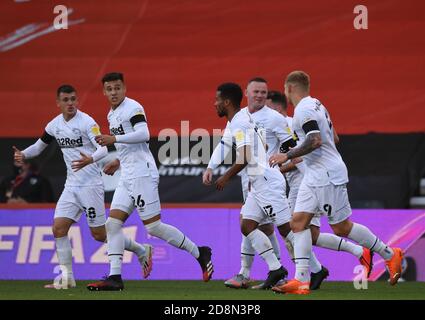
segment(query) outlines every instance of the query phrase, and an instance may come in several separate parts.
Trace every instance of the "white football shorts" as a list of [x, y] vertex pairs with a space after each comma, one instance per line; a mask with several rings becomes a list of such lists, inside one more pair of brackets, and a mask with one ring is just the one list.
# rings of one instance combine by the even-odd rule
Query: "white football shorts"
[[329, 224], [336, 224], [345, 220], [350, 216], [352, 212], [348, 197], [346, 185], [335, 185], [331, 184], [324, 186], [317, 187], [309, 186], [303, 181], [300, 186], [297, 198], [294, 212], [305, 212], [314, 214], [315, 216], [322, 215], [327, 216]]
[[276, 174], [270, 174], [264, 177], [260, 176], [257, 179], [254, 183], [254, 188], [249, 192], [245, 202], [241, 209], [242, 218], [253, 220], [261, 224], [272, 223], [279, 226], [289, 222], [291, 218], [291, 214], [288, 202], [285, 193], [285, 181], [282, 175], [280, 173]]
[[98, 186], [87, 186], [71, 187], [69, 186], [65, 187], [57, 203], [55, 210], [54, 218], [58, 218], [63, 217], [71, 219], [78, 222], [83, 212], [85, 213], [89, 227], [96, 227], [104, 225], [106, 221], [104, 199], [104, 189], [102, 184]]
[[120, 180], [118, 185], [114, 193], [110, 209], [117, 209], [125, 212], [130, 215], [136, 207], [141, 220], [147, 220], [159, 214], [160, 214], [161, 208], [158, 189], [159, 179], [158, 177], [144, 176], [132, 179]]
[[[288, 199], [289, 205], [291, 209], [291, 214], [293, 214], [295, 207], [296, 202], [298, 195], [299, 189], [303, 179], [303, 174], [299, 171], [297, 171], [292, 174], [291, 174], [289, 180], [288, 178], [289, 190]], [[321, 224], [320, 223], [320, 214], [318, 214], [313, 217], [310, 224], [316, 226], [320, 228]]]

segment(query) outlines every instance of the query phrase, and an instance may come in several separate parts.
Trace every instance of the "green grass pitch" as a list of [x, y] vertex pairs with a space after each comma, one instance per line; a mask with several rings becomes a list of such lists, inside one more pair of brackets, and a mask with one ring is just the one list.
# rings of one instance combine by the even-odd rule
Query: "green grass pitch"
[[309, 295], [304, 296], [276, 294], [270, 291], [260, 291], [249, 289], [230, 289], [225, 287], [222, 281], [213, 281], [206, 283], [199, 281], [143, 281], [125, 281], [125, 289], [121, 292], [91, 292], [86, 289], [86, 285], [90, 281], [78, 281], [76, 288], [64, 290], [44, 289], [43, 286], [47, 281], [0, 281], [0, 300], [31, 300], [35, 299], [40, 300], [122, 300], [240, 300], [306, 300], [315, 299], [326, 300], [330, 299], [355, 300], [368, 300], [372, 299], [383, 300], [389, 299], [394, 300], [425, 300], [425, 282], [406, 282], [400, 283], [393, 287], [385, 282], [369, 282], [366, 290], [355, 290], [352, 282], [324, 282], [320, 290], [314, 291]]

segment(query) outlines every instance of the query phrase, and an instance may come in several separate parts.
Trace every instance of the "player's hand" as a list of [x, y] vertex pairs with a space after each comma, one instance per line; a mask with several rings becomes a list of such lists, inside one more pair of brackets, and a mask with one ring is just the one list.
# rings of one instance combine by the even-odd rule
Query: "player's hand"
[[18, 165], [22, 165], [25, 159], [25, 155], [20, 150], [15, 147], [17, 146], [13, 146], [14, 156], [14, 160]]
[[211, 168], [207, 168], [203, 174], [202, 180], [204, 185], [211, 185], [212, 183], [213, 172]]
[[112, 175], [118, 170], [120, 166], [120, 163], [118, 159], [114, 159], [116, 160], [111, 161], [104, 166], [103, 171], [105, 174], [113, 176]]
[[93, 163], [93, 159], [91, 156], [87, 156], [87, 155], [81, 152], [80, 151], [81, 157], [79, 160], [76, 160], [72, 161], [71, 166], [75, 173], [76, 172], [88, 165], [92, 163]]
[[96, 142], [100, 145], [103, 146], [108, 146], [113, 145], [116, 141], [116, 140], [115, 136], [107, 135], [99, 135], [95, 137]]
[[280, 153], [278, 154], [272, 155], [269, 160], [269, 165], [272, 167], [276, 166], [274, 165], [279, 165], [285, 163], [288, 159], [287, 155], [284, 153]]
[[295, 165], [302, 162], [303, 160], [303, 158], [301, 157], [298, 157], [291, 159], [291, 162]]
[[228, 178], [224, 176], [221, 176], [215, 183], [216, 188], [218, 191], [222, 191], [227, 183], [228, 183]]
[[286, 173], [295, 170], [297, 170], [297, 164], [303, 161], [302, 157], [298, 157], [290, 160], [285, 163], [280, 165], [279, 168], [281, 173]]

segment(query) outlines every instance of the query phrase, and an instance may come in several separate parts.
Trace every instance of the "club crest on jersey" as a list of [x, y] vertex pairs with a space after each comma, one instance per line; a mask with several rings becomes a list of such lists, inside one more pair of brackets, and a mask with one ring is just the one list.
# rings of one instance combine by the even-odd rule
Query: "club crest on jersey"
[[82, 147], [83, 145], [82, 136], [80, 136], [80, 137], [76, 139], [66, 138], [57, 138], [56, 140], [60, 148], [69, 148]]
[[122, 124], [119, 124], [121, 125], [117, 128], [113, 128], [115, 127], [110, 128], [110, 131], [112, 135], [123, 135], [125, 134], [124, 129]]
[[72, 130], [73, 134], [77, 135], [81, 135], [81, 131], [77, 128], [73, 128]]

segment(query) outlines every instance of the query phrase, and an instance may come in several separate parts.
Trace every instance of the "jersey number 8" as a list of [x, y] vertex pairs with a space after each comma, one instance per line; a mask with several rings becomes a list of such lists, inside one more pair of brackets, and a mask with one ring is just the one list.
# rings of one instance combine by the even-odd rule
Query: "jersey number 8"
[[91, 218], [89, 219], [94, 219], [96, 216], [95, 208], [93, 207], [88, 207], [90, 208], [83, 207], [84, 212], [85, 210], [86, 217]]

